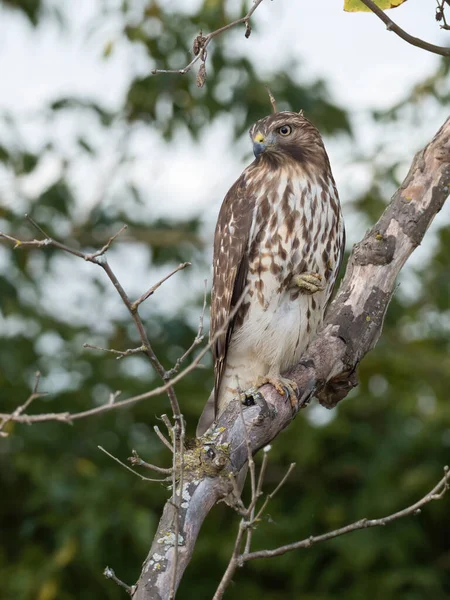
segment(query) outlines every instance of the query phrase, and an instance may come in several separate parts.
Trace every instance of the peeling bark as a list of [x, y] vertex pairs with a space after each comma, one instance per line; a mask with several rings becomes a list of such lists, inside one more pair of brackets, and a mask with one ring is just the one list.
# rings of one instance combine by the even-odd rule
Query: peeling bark
[[[315, 395], [324, 406], [332, 408], [357, 384], [356, 370], [360, 361], [376, 344], [381, 334], [385, 314], [395, 288], [395, 280], [408, 257], [420, 243], [429, 226], [449, 195], [450, 179], [450, 119], [448, 119], [425, 149], [416, 155], [407, 177], [376, 224], [353, 249], [339, 292], [329, 308], [323, 327], [298, 364], [285, 375], [298, 384], [300, 400], [296, 412]], [[198, 533], [205, 517], [216, 502], [232, 491], [230, 473], [238, 474], [248, 459], [244, 421], [253, 454], [268, 443], [295, 418], [290, 405], [271, 385], [264, 385], [253, 406], [240, 407], [237, 401], [231, 402], [215, 427], [199, 440], [196, 448], [186, 451], [181, 507], [179, 513], [179, 531], [176, 588], [192, 555]], [[170, 596], [175, 554], [174, 523], [177, 511], [169, 500], [165, 507], [152, 546], [133, 594], [135, 600], [168, 600]]]

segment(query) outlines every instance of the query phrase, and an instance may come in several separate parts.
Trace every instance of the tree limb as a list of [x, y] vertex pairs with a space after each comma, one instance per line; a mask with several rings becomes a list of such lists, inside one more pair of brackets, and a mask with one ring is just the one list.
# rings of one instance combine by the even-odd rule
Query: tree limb
[[446, 466], [444, 475], [431, 491], [418, 501], [412, 505], [406, 508], [388, 516], [376, 519], [370, 519], [364, 518], [341, 528], [318, 536], [310, 536], [309, 538], [270, 550], [264, 550], [253, 552], [245, 553], [237, 557], [237, 561], [240, 566], [244, 563], [259, 558], [268, 558], [281, 555], [294, 550], [308, 548], [317, 543], [331, 539], [358, 530], [373, 527], [384, 526], [394, 521], [407, 516], [415, 516], [421, 514], [421, 508], [432, 501], [441, 499], [447, 491], [449, 487], [450, 472], [448, 466]]
[[[296, 382], [300, 392], [297, 413], [315, 394], [324, 406], [333, 407], [356, 385], [355, 371], [360, 361], [375, 345], [381, 333], [385, 314], [395, 288], [395, 280], [408, 257], [421, 242], [426, 231], [448, 196], [450, 183], [450, 117], [424, 150], [416, 155], [406, 178], [377, 223], [353, 249], [340, 290], [330, 307], [321, 331], [305, 352], [300, 363], [284, 375]], [[243, 419], [239, 418], [241, 409], [238, 400], [231, 402], [218, 421], [184, 456], [182, 501], [178, 516], [171, 501], [166, 503], [154, 540], [133, 594], [134, 600], [166, 600], [171, 586], [174, 563], [174, 545], [178, 544], [176, 580], [177, 587], [191, 557], [202, 522], [214, 504], [232, 491], [231, 476], [239, 472], [248, 460], [246, 440], [248, 436], [253, 454], [270, 442], [294, 417], [290, 404], [269, 385], [264, 385], [256, 396], [254, 405], [242, 408]], [[178, 537], [174, 537], [174, 518], [178, 519]]]
[[359, 0], [379, 18], [386, 24], [386, 28], [390, 31], [392, 31], [402, 39], [412, 45], [436, 54], [446, 57], [450, 57], [450, 48], [438, 46], [427, 42], [411, 35], [398, 26], [388, 15], [371, 0]]

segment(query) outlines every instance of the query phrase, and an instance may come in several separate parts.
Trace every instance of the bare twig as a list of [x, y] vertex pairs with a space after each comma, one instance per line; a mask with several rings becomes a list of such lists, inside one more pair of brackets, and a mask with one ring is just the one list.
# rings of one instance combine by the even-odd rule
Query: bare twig
[[[249, 515], [249, 519], [251, 526], [255, 521], [255, 510], [256, 504], [259, 498], [262, 494], [262, 487], [264, 479], [268, 461], [268, 454], [271, 448], [270, 445], [264, 448], [263, 459], [261, 467], [259, 472], [258, 479], [255, 492], [252, 496], [249, 508], [248, 509]], [[252, 538], [253, 526], [247, 527], [247, 532], [244, 553], [250, 552]]]
[[174, 448], [162, 433], [159, 428], [159, 427], [155, 425], [154, 430], [157, 435], [163, 444], [173, 453], [174, 453]]
[[120, 360], [123, 358], [131, 355], [138, 354], [145, 352], [146, 348], [142, 345], [136, 348], [131, 348], [124, 351], [120, 351], [118, 350], [105, 348], [94, 345], [88, 343], [84, 343], [82, 348], [87, 348], [107, 352], [118, 355], [116, 360]]
[[[86, 256], [85, 260], [93, 262], [92, 261], [101, 256], [105, 254], [109, 249], [114, 240], [124, 231], [129, 227], [125, 223], [119, 231], [109, 238], [106, 244], [99, 250], [92, 254]], [[36, 223], [35, 224], [36, 227]]]
[[13, 413], [4, 415], [0, 415], [0, 437], [7, 437], [9, 433], [2, 431], [7, 423], [11, 421], [16, 421], [20, 416], [31, 404], [34, 400], [44, 396], [48, 393], [44, 392], [39, 392], [38, 389], [39, 384], [41, 375], [40, 372], [36, 372], [35, 377], [35, 382], [32, 393], [24, 403], [20, 406], [15, 409]]
[[128, 466], [101, 446], [99, 444], [98, 448], [116, 462], [129, 471], [144, 481], [164, 483], [170, 480], [170, 477], [162, 479], [156, 479], [148, 478], [135, 471]]
[[418, 515], [422, 506], [434, 500], [441, 499], [449, 487], [450, 474], [448, 466], [444, 467], [444, 476], [432, 490], [418, 502], [403, 510], [383, 518], [371, 520], [363, 519], [339, 529], [317, 536], [311, 536], [303, 540], [271, 550], [264, 550], [253, 552], [246, 550], [249, 545], [247, 542], [243, 554], [239, 553], [245, 531], [251, 529], [258, 521], [268, 502], [279, 490], [284, 484], [295, 465], [291, 464], [286, 474], [272, 493], [267, 496], [266, 500], [257, 515], [252, 521], [241, 520], [233, 552], [226, 570], [212, 600], [221, 600], [237, 568], [252, 560], [263, 558], [268, 558], [281, 555], [294, 550], [308, 548], [315, 544], [361, 529], [378, 526], [383, 526], [393, 521], [409, 515]]
[[[130, 299], [106, 260], [106, 253], [114, 240], [124, 230], [124, 226], [114, 235], [109, 240], [98, 252], [88, 254], [69, 247], [51, 238], [29, 215], [25, 215], [32, 225], [44, 236], [45, 240], [22, 241], [0, 232], [0, 236], [14, 242], [16, 247], [37, 246], [35, 247], [51, 246], [98, 265], [103, 269], [114, 286], [131, 315], [145, 349], [145, 353], [156, 371], [164, 381], [166, 371], [156, 356], [151, 345], [143, 324], [142, 320], [138, 312], [138, 307], [143, 297], [134, 303]], [[171, 383], [169, 382], [165, 391], [168, 395], [174, 417], [177, 419], [181, 415], [177, 398]], [[186, 263], [184, 266], [180, 265], [174, 272], [168, 275], [166, 279], [185, 266], [190, 263]], [[164, 280], [155, 285], [159, 287]], [[150, 289], [146, 296], [153, 292]]]
[[[231, 581], [236, 569], [243, 565], [242, 556], [249, 555], [253, 529], [258, 522], [267, 505], [268, 501], [279, 491], [286, 481], [295, 466], [295, 462], [291, 464], [288, 470], [282, 479], [276, 487], [266, 498], [261, 508], [255, 517], [255, 509], [257, 501], [262, 493], [262, 486], [265, 474], [270, 446], [264, 447], [264, 456], [258, 479], [257, 485], [253, 492], [249, 506], [244, 512], [244, 516], [240, 522], [233, 552], [225, 572], [212, 600], [221, 600], [226, 589]], [[244, 534], [246, 534], [246, 539], [244, 551], [241, 555], [240, 550], [242, 545]]]
[[[73, 421], [90, 417], [108, 411], [131, 406], [141, 401], [166, 393], [169, 388], [173, 386], [181, 380], [187, 375], [199, 367], [202, 359], [209, 351], [218, 338], [227, 328], [230, 321], [234, 318], [242, 303], [248, 288], [246, 287], [223, 326], [204, 347], [190, 364], [182, 371], [163, 385], [144, 393], [112, 404], [106, 403], [91, 409], [75, 413], [71, 413], [67, 411], [58, 413], [50, 413], [33, 415], [21, 414], [17, 415], [6, 413], [0, 413], [0, 419], [6, 419], [27, 424], [31, 424], [40, 422], [57, 421], [71, 424]], [[13, 241], [15, 239], [5, 235], [0, 232], [0, 237], [5, 237]], [[163, 435], [158, 430], [157, 433], [159, 437]], [[169, 450], [173, 451], [171, 445]]]
[[239, 524], [239, 528], [234, 547], [233, 552], [226, 570], [213, 597], [213, 600], [221, 600], [236, 570], [238, 563], [238, 558], [240, 554], [240, 550], [247, 525], [245, 521], [241, 520]]
[[328, 540], [354, 531], [371, 527], [384, 526], [403, 517], [420, 514], [422, 507], [432, 501], [441, 499], [447, 491], [449, 487], [450, 473], [448, 466], [444, 467], [444, 476], [433, 489], [420, 500], [412, 505], [389, 516], [377, 519], [363, 519], [341, 528], [318, 536], [311, 536], [306, 539], [271, 550], [263, 550], [246, 554], [239, 556], [240, 563], [260, 558], [267, 558], [284, 554], [297, 549], [308, 548], [314, 544]]
[[136, 466], [140, 466], [150, 470], [153, 470], [159, 473], [168, 475], [172, 475], [172, 468], [163, 468], [146, 462], [141, 459], [136, 451], [132, 449], [132, 456], [127, 459], [132, 465]]
[[113, 569], [109, 567], [106, 567], [103, 573], [106, 578], [110, 579], [125, 590], [130, 596], [134, 593], [135, 587], [136, 586], [129, 586], [119, 579], [117, 577]]
[[135, 301], [131, 305], [132, 310], [136, 310], [140, 304], [146, 300], [166, 281], [174, 275], [181, 270], [185, 269], [186, 267], [191, 266], [191, 262], [186, 262], [180, 264], [180, 265], [154, 285], [146, 292]]
[[204, 65], [206, 58], [206, 49], [213, 38], [240, 24], [245, 24], [245, 35], [246, 39], [250, 36], [251, 30], [249, 22], [251, 17], [263, 0], [254, 0], [252, 6], [246, 15], [204, 36], [201, 32], [194, 42], [194, 58], [183, 68], [175, 70], [159, 69], [152, 70], [153, 74], [169, 73], [182, 74], [188, 73], [197, 62], [201, 59]]
[[450, 26], [447, 22], [445, 12], [449, 5], [447, 0], [436, 0], [437, 2], [436, 12], [435, 17], [438, 22], [442, 22], [439, 28], [446, 30], [450, 30]]
[[[173, 441], [175, 449], [173, 456], [173, 465], [172, 469], [173, 485], [173, 501], [175, 509], [174, 516], [175, 521], [174, 526], [174, 536], [175, 540], [174, 553], [174, 558], [172, 575], [168, 599], [171, 600], [175, 599], [179, 550], [180, 510], [183, 497], [184, 454], [185, 434], [185, 424], [182, 414], [180, 423], [181, 427], [181, 433], [178, 439], [178, 453], [177, 455], [176, 446], [177, 438], [175, 428], [173, 432]], [[179, 473], [178, 490], [176, 483], [176, 477], [177, 472]]]
[[206, 309], [207, 299], [207, 281], [205, 278], [204, 283], [204, 296], [202, 309], [201, 314], [199, 318], [199, 324], [197, 333], [191, 345], [181, 357], [177, 359], [175, 364], [173, 368], [166, 372], [166, 378], [169, 379], [173, 377], [178, 371], [181, 365], [187, 357], [191, 354], [195, 347], [196, 347], [202, 343], [204, 339], [203, 331], [204, 317]]
[[391, 18], [371, 0], [361, 0], [361, 2], [386, 24], [386, 28], [390, 31], [392, 31], [402, 39], [410, 44], [435, 54], [447, 57], [450, 56], [450, 48], [438, 46], [432, 44], [411, 35], [398, 26], [397, 24], [393, 22]]
[[260, 519], [266, 508], [268, 503], [278, 492], [285, 483], [289, 477], [296, 465], [296, 463], [291, 463], [288, 469], [285, 474], [281, 480], [272, 492], [267, 495], [261, 507], [256, 515], [254, 519], [254, 523], [257, 523]]

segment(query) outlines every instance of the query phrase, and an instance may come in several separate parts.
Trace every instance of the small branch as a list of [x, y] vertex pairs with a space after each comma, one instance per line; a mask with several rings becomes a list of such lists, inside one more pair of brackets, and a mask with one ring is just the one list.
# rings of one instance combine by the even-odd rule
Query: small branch
[[132, 465], [136, 466], [140, 466], [157, 472], [162, 474], [171, 475], [173, 470], [170, 468], [162, 468], [146, 462], [141, 459], [135, 450], [132, 450], [132, 456], [127, 459]]
[[221, 600], [227, 588], [230, 583], [238, 565], [238, 559], [243, 539], [246, 529], [246, 522], [241, 519], [232, 555], [226, 570], [214, 595], [212, 600]]
[[254, 519], [254, 523], [257, 523], [260, 519], [266, 508], [268, 503], [278, 492], [283, 486], [289, 477], [296, 465], [296, 463], [291, 463], [283, 478], [272, 492], [267, 495], [259, 511]]
[[202, 343], [204, 339], [203, 331], [204, 317], [206, 309], [207, 301], [207, 280], [204, 280], [204, 296], [202, 309], [201, 314], [199, 320], [199, 324], [197, 333], [191, 345], [185, 353], [179, 358], [177, 360], [173, 368], [166, 372], [166, 379], [172, 378], [178, 371], [181, 365], [187, 357], [191, 354], [195, 347], [196, 347]]
[[[166, 371], [156, 356], [153, 350], [146, 332], [141, 318], [138, 312], [138, 306], [143, 300], [140, 299], [134, 303], [131, 302], [127, 294], [109, 265], [106, 259], [106, 253], [112, 243], [125, 228], [124, 226], [114, 235], [107, 242], [100, 250], [94, 253], [88, 254], [69, 247], [51, 238], [29, 215], [25, 215], [31, 224], [44, 236], [45, 240], [22, 241], [0, 232], [0, 236], [15, 243], [15, 247], [24, 246], [35, 246], [40, 247], [47, 246], [51, 246], [78, 257], [98, 265], [103, 269], [118, 293], [130, 313], [145, 349], [144, 351], [154, 368], [164, 382]], [[173, 414], [176, 419], [180, 416], [180, 408], [172, 385], [169, 381], [165, 390], [169, 398]], [[190, 263], [186, 263], [179, 266], [175, 271], [156, 284], [155, 289], [176, 272]], [[148, 297], [152, 292], [150, 289], [144, 296]]]
[[134, 302], [131, 304], [131, 308], [134, 312], [141, 303], [148, 299], [162, 284], [174, 275], [181, 270], [185, 269], [186, 267], [191, 266], [191, 262], [186, 262], [181, 264], [175, 269], [167, 275], [154, 285], [146, 292]]
[[0, 423], [0, 437], [7, 437], [9, 433], [2, 431], [7, 423], [11, 421], [16, 421], [20, 416], [31, 404], [34, 400], [47, 395], [47, 392], [39, 392], [38, 389], [39, 384], [41, 375], [40, 372], [36, 372], [35, 377], [35, 382], [32, 393], [25, 402], [25, 403], [15, 409], [13, 413], [4, 415], [0, 415], [1, 422]]
[[[17, 415], [5, 413], [0, 413], [0, 419], [6, 419], [27, 424], [50, 421], [57, 421], [71, 424], [73, 421], [90, 417], [108, 411], [131, 406], [143, 400], [163, 394], [187, 375], [199, 367], [202, 359], [209, 351], [211, 347], [227, 328], [230, 321], [234, 318], [242, 303], [248, 288], [246, 287], [238, 301], [234, 307], [224, 325], [208, 343], [198, 354], [189, 366], [168, 381], [163, 385], [142, 394], [117, 402], [113, 404], [107, 403], [97, 407], [76, 413], [63, 412], [32, 415], [22, 414]], [[158, 436], [163, 436], [157, 429]], [[173, 451], [171, 445], [169, 450]]]
[[175, 74], [187, 74], [197, 62], [201, 59], [204, 65], [206, 58], [206, 49], [213, 38], [240, 24], [244, 24], [246, 28], [245, 31], [245, 37], [248, 38], [251, 32], [251, 28], [249, 22], [251, 17], [263, 0], [254, 0], [253, 5], [246, 15], [204, 36], [200, 33], [194, 41], [194, 58], [183, 68], [176, 70], [156, 69], [152, 70], [152, 74], [170, 73]]
[[386, 28], [390, 31], [392, 31], [402, 39], [412, 45], [433, 53], [446, 57], [450, 56], [450, 48], [438, 46], [432, 44], [411, 35], [398, 26], [397, 24], [393, 22], [391, 18], [371, 0], [361, 0], [361, 2], [386, 24]]
[[[258, 499], [262, 493], [262, 486], [266, 470], [268, 459], [268, 453], [271, 449], [269, 445], [264, 448], [264, 456], [257, 483], [256, 488], [252, 490], [252, 495], [250, 505], [243, 513], [243, 517], [240, 522], [234, 549], [228, 565], [214, 596], [213, 600], [221, 600], [226, 589], [230, 583], [237, 568], [243, 565], [241, 557], [250, 553], [250, 548], [253, 529], [258, 522], [268, 502], [279, 490], [284, 484], [295, 466], [295, 462], [291, 464], [287, 472], [272, 493], [268, 495], [263, 505], [255, 518], [255, 507]], [[240, 554], [244, 534], [246, 534], [246, 540], [243, 554]]]
[[109, 249], [113, 241], [124, 231], [129, 227], [125, 223], [118, 232], [109, 238], [107, 242], [101, 249], [96, 252], [92, 254], [86, 255], [85, 260], [92, 262], [99, 257], [104, 255]]
[[263, 459], [259, 474], [255, 492], [252, 496], [250, 505], [248, 509], [250, 526], [247, 527], [247, 532], [244, 553], [250, 552], [251, 543], [252, 539], [253, 525], [255, 522], [255, 509], [257, 502], [259, 498], [262, 494], [262, 487], [264, 479], [268, 461], [268, 453], [272, 447], [269, 446], [264, 447]]
[[[175, 598], [177, 578], [179, 547], [180, 515], [183, 498], [184, 455], [185, 433], [185, 425], [183, 417], [181, 415], [181, 434], [178, 440], [179, 446], [177, 455], [176, 449], [177, 435], [174, 427], [172, 437], [174, 442], [175, 450], [173, 457], [172, 478], [173, 476], [173, 503], [175, 508], [174, 517], [175, 521], [174, 528], [174, 536], [175, 540], [173, 568], [168, 600], [172, 600]], [[179, 474], [178, 491], [176, 484], [176, 475], [177, 471]]]
[[144, 481], [155, 482], [165, 482], [170, 480], [170, 478], [156, 479], [148, 478], [135, 471], [128, 466], [101, 446], [98, 446], [99, 449], [123, 467]]
[[314, 544], [328, 540], [354, 531], [371, 527], [384, 526], [403, 517], [420, 514], [422, 507], [432, 501], [441, 499], [447, 491], [449, 487], [450, 473], [447, 465], [444, 469], [444, 476], [433, 489], [420, 500], [414, 504], [398, 512], [383, 518], [370, 520], [366, 519], [362, 519], [356, 522], [336, 530], [317, 536], [311, 536], [307, 539], [290, 544], [271, 550], [264, 550], [241, 555], [239, 559], [242, 563], [259, 558], [268, 558], [281, 555], [296, 549], [308, 548]]
[[122, 351], [100, 347], [95, 345], [92, 345], [88, 343], [84, 343], [82, 348], [85, 348], [112, 353], [118, 355], [116, 360], [120, 360], [123, 358], [131, 355], [136, 354], [144, 353], [146, 350], [145, 346], [141, 345], [140, 347], [128, 349], [126, 351]]
[[446, 30], [450, 30], [450, 24], [449, 26], [446, 20], [445, 11], [448, 8], [449, 4], [447, 0], [436, 0], [437, 2], [436, 12], [435, 17], [438, 22], [443, 21], [439, 28]]
[[136, 586], [129, 586], [116, 577], [115, 573], [113, 569], [109, 567], [106, 567], [103, 573], [105, 577], [105, 578], [110, 579], [116, 583], [116, 584], [125, 589], [125, 590], [130, 596], [134, 593], [135, 587]]
[[161, 432], [158, 426], [154, 425], [154, 430], [157, 435], [163, 444], [173, 453], [174, 453], [174, 448]]

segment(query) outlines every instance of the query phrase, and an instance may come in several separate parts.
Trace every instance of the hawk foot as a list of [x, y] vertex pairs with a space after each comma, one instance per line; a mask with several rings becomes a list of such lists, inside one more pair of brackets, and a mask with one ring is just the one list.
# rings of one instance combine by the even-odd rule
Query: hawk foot
[[324, 285], [323, 278], [320, 274], [311, 272], [307, 272], [296, 276], [293, 279], [294, 284], [305, 294], [313, 294], [324, 289]]
[[268, 383], [272, 385], [277, 391], [281, 395], [286, 396], [287, 400], [288, 398], [293, 409], [297, 406], [298, 400], [297, 391], [298, 393], [298, 387], [296, 383], [292, 380], [282, 377], [280, 374], [278, 377], [262, 376], [258, 377], [255, 386], [259, 388], [263, 385]]

